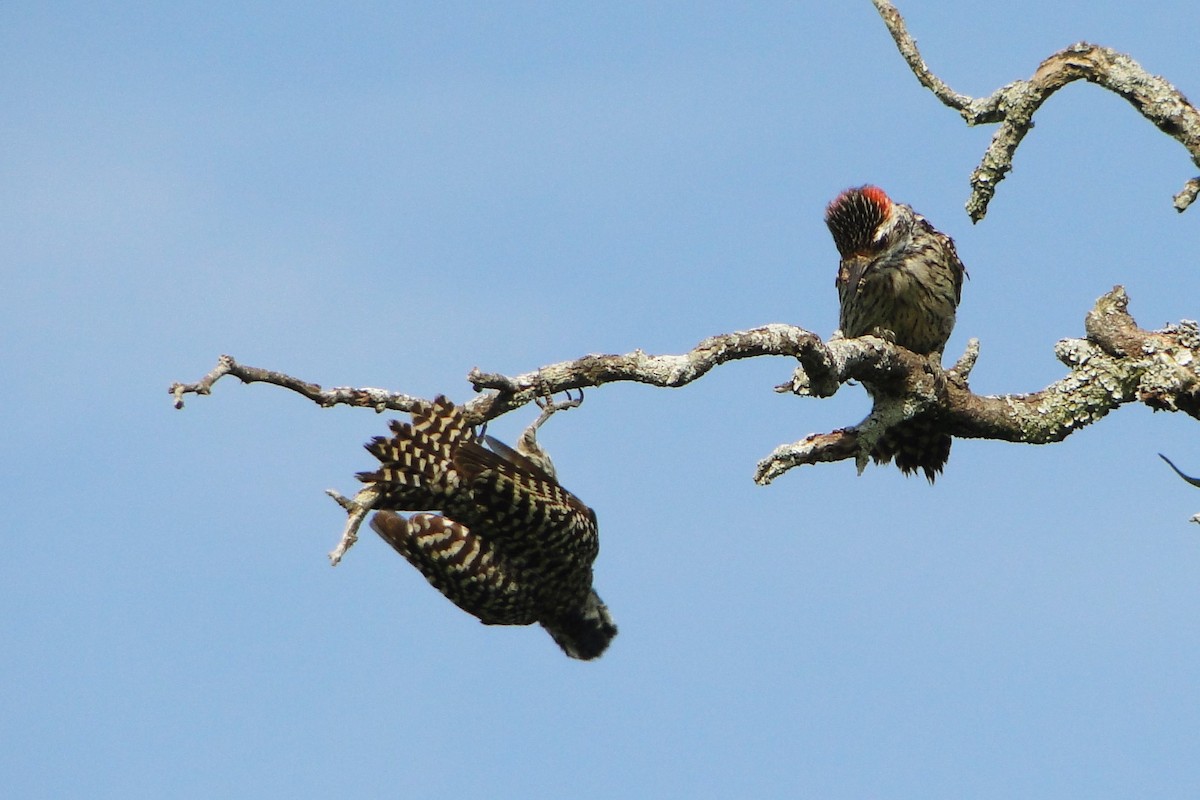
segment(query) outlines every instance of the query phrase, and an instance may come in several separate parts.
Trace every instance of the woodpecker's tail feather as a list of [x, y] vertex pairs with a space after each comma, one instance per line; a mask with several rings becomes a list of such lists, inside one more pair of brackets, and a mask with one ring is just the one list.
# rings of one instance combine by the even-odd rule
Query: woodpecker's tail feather
[[454, 490], [458, 478], [453, 466], [453, 454], [464, 442], [474, 440], [475, 434], [462, 409], [443, 396], [438, 396], [430, 406], [413, 411], [413, 423], [390, 421], [392, 437], [375, 437], [364, 447], [381, 462], [378, 470], [358, 473], [357, 478], [364, 482], [377, 484], [384, 492], [377, 507], [408, 510], [425, 509], [440, 509], [442, 501]]
[[894, 459], [896, 464], [906, 475], [915, 473], [919, 470], [923, 471], [928, 481], [932, 484], [947, 462], [953, 437], [941, 431], [935, 420], [928, 416], [918, 416], [890, 428], [882, 437], [871, 454], [876, 463], [885, 464]]
[[583, 605], [551, 620], [543, 620], [542, 625], [565, 653], [572, 658], [583, 660], [594, 660], [602, 655], [618, 632], [617, 628], [605, 604], [593, 589]]

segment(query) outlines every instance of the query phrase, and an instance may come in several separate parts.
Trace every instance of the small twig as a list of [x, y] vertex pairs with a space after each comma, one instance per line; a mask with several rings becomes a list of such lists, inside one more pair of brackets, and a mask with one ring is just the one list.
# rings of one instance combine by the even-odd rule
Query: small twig
[[[1094, 83], [1125, 98], [1139, 113], [1186, 148], [1196, 166], [1200, 166], [1200, 112], [1169, 81], [1149, 73], [1129, 56], [1099, 45], [1082, 42], [1067, 47], [1043, 61], [1030, 79], [1014, 81], [985, 98], [974, 98], [955, 92], [928, 69], [898, 10], [887, 0], [872, 0], [901, 53], [918, 80], [944, 104], [958, 111], [969, 125], [1000, 124], [979, 166], [971, 176], [972, 193], [965, 207], [975, 223], [983, 218], [998, 185], [1011, 169], [1016, 148], [1033, 126], [1033, 115], [1050, 96], [1069, 83], [1082, 79]], [[1200, 194], [1200, 178], [1193, 178], [1174, 199], [1174, 208], [1183, 212]]]
[[300, 394], [324, 407], [339, 405], [367, 408], [380, 412], [387, 410], [402, 411], [412, 411], [428, 401], [405, 394], [372, 388], [336, 387], [325, 391], [319, 384], [306, 382], [284, 373], [238, 364], [232, 356], [221, 355], [216, 367], [199, 381], [194, 383], [174, 383], [169, 388], [176, 410], [184, 407], [183, 395], [189, 393], [200, 395], [210, 395], [213, 384], [226, 375], [231, 375], [246, 383], [262, 382], [278, 386]]
[[200, 395], [207, 395], [211, 393], [211, 388], [214, 383], [237, 366], [233, 358], [227, 355], [221, 355], [215, 368], [197, 382], [188, 384], [180, 383], [174, 383], [169, 388], [169, 392], [174, 396], [174, 407], [181, 410], [184, 406], [183, 394], [188, 393], [194, 393]]
[[977, 102], [972, 97], [953, 91], [949, 86], [930, 70], [921, 56], [915, 40], [908, 32], [905, 21], [895, 6], [885, 0], [873, 0], [877, 9], [894, 40], [900, 53], [922, 85], [931, 91], [946, 105], [961, 111], [968, 120], [977, 118], [980, 112], [971, 108], [972, 104]]
[[859, 451], [858, 432], [857, 427], [849, 427], [826, 433], [812, 434], [797, 442], [781, 445], [758, 463], [754, 475], [755, 482], [761, 485], [766, 485], [789, 470], [795, 467], [825, 462], [832, 462], [854, 458]]
[[1200, 195], [1200, 177], [1196, 177], [1188, 181], [1183, 188], [1173, 199], [1173, 204], [1177, 211], [1182, 212], [1188, 208]]
[[374, 503], [380, 498], [380, 493], [376, 485], [370, 485], [361, 490], [350, 500], [332, 488], [326, 491], [347, 513], [347, 521], [337, 545], [328, 555], [332, 566], [337, 566], [344, 555], [358, 540], [358, 531], [366, 516], [373, 509]]
[[948, 372], [952, 373], [960, 379], [965, 382], [968, 378], [976, 363], [980, 354], [980, 341], [976, 338], [972, 337], [968, 341], [966, 348], [953, 367]]

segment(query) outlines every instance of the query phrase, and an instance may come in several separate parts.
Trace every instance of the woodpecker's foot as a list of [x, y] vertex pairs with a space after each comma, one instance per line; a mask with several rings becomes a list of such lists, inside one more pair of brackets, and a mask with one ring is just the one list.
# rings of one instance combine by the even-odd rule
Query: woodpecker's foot
[[538, 418], [526, 428], [517, 441], [516, 446], [517, 452], [533, 461], [551, 476], [555, 475], [554, 466], [549, 456], [537, 441], [537, 431], [549, 418], [559, 411], [575, 408], [582, 404], [584, 396], [581, 388], [578, 397], [572, 397], [570, 390], [565, 391], [566, 397], [565, 401], [555, 402], [549, 392], [535, 399], [536, 404], [543, 410]]
[[873, 327], [868, 335], [874, 336], [894, 345], [897, 345], [897, 338], [895, 333], [889, 329], [878, 327]]
[[579, 397], [572, 397], [571, 390], [565, 390], [566, 400], [558, 402], [554, 401], [552, 395], [547, 393], [536, 398], [535, 402], [542, 411], [540, 415], [526, 430], [523, 436], [533, 437], [539, 427], [557, 412], [578, 407], [582, 404], [584, 397], [583, 389], [578, 389]]
[[565, 401], [555, 402], [551, 394], [547, 393], [536, 398], [535, 402], [543, 411], [543, 415], [547, 417], [558, 411], [575, 408], [582, 404], [584, 397], [584, 393], [582, 388], [578, 389], [579, 395], [577, 398], [573, 397], [570, 389], [564, 390], [566, 397]]

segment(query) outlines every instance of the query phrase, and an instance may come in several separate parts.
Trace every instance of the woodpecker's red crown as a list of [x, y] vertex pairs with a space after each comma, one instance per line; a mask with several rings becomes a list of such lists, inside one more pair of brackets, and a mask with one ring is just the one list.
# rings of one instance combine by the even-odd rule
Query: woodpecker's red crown
[[876, 249], [875, 234], [892, 213], [893, 203], [881, 187], [870, 185], [845, 190], [827, 206], [825, 220], [840, 254], [844, 258], [857, 253], [865, 253]]

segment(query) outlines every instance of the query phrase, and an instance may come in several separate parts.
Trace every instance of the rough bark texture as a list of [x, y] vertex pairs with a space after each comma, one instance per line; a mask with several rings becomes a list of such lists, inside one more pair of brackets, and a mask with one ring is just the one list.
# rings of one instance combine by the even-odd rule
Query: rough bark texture
[[[877, 401], [871, 414], [859, 424], [781, 446], [760, 463], [754, 478], [764, 485], [795, 466], [854, 458], [862, 465], [879, 435], [893, 424], [934, 407], [946, 432], [954, 436], [1039, 444], [1059, 441], [1125, 403], [1141, 402], [1157, 410], [1180, 411], [1200, 419], [1200, 330], [1195, 322], [1184, 321], [1154, 332], [1141, 329], [1127, 311], [1128, 297], [1119, 285], [1098, 300], [1085, 319], [1086, 339], [1062, 339], [1055, 347], [1056, 356], [1070, 369], [1067, 375], [1037, 393], [981, 396], [970, 391], [968, 378], [979, 352], [976, 342], [950, 370], [943, 370], [936, 362], [873, 336], [824, 342], [817, 335], [796, 326], [777, 324], [710, 337], [683, 355], [650, 355], [640, 351], [617, 355], [590, 354], [511, 377], [472, 369], [467, 378], [481, 394], [464, 405], [480, 424], [514, 409], [558, 393], [629, 381], [673, 388], [688, 385], [721, 364], [750, 357], [771, 355], [795, 358], [800, 364], [790, 381], [775, 390], [813, 397], [830, 397], [845, 381], [859, 381], [875, 390]], [[222, 356], [215, 369], [198, 382], [169, 387], [178, 408], [185, 393], [207, 394], [218, 379], [229, 374], [245, 382], [266, 382], [294, 391], [324, 406], [345, 405], [382, 410], [410, 411], [428, 402], [410, 395], [369, 388], [327, 389], [277, 372], [239, 365], [231, 356]]]
[[[900, 52], [920, 82], [944, 104], [958, 111], [969, 125], [996, 124], [1000, 126], [971, 179], [972, 193], [965, 207], [974, 222], [983, 218], [998, 185], [1011, 169], [1015, 150], [1033, 126], [1033, 115], [1050, 96], [1067, 84], [1081, 79], [1101, 86], [1125, 98], [1139, 113], [1186, 148], [1196, 166], [1200, 169], [1200, 112], [1174, 86], [1162, 77], [1152, 75], [1129, 56], [1099, 45], [1079, 41], [1045, 59], [1029, 79], [1011, 82], [984, 98], [974, 98], [956, 92], [928, 69], [897, 8], [886, 0], [873, 0]], [[1174, 199], [1174, 207], [1182, 213], [1200, 194], [1200, 177], [1189, 179]]]

